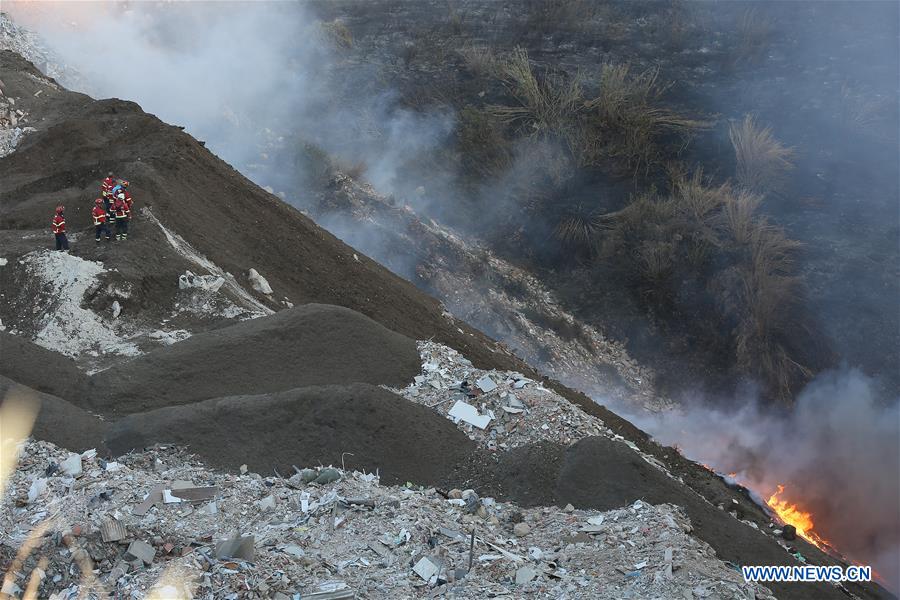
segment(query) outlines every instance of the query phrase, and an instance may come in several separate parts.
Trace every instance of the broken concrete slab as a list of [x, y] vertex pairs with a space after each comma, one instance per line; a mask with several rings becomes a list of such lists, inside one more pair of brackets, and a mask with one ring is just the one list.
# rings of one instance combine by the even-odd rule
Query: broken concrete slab
[[475, 407], [467, 403], [460, 400], [455, 403], [448, 414], [451, 417], [463, 421], [481, 429], [485, 429], [492, 419], [487, 415], [480, 415]]
[[527, 566], [523, 566], [518, 569], [515, 574], [515, 585], [522, 585], [526, 584], [535, 579], [538, 574], [536, 570], [532, 568]]
[[156, 551], [154, 547], [147, 543], [139, 540], [136, 540], [131, 542], [126, 552], [126, 554], [135, 559], [140, 560], [143, 564], [148, 565], [152, 563], [156, 553]]
[[427, 582], [432, 583], [436, 580], [438, 575], [444, 569], [443, 561], [437, 557], [431, 556], [424, 556], [414, 565], [413, 570], [417, 575]]
[[476, 381], [475, 385], [484, 393], [488, 393], [494, 390], [498, 387], [496, 383], [488, 376], [485, 376]]
[[236, 536], [230, 539], [218, 542], [215, 547], [215, 554], [218, 559], [228, 558], [252, 561], [255, 554], [255, 536], [249, 535], [247, 536]]

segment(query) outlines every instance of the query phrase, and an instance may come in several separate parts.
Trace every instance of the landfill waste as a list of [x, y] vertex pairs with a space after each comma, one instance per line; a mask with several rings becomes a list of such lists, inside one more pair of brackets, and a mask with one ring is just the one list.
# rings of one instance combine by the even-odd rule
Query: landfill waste
[[[92, 452], [81, 453], [82, 472], [72, 476], [46, 467], [71, 460], [71, 453], [52, 444], [30, 440], [23, 444], [19, 463], [0, 506], [0, 561], [9, 565], [21, 547], [31, 550], [7, 575], [5, 590], [24, 590], [35, 569], [40, 568], [39, 597], [62, 599], [89, 593], [127, 598], [173, 595], [196, 598], [276, 598], [431, 597], [441, 594], [462, 598], [521, 596], [615, 599], [626, 597], [682, 598], [701, 588], [709, 597], [771, 598], [766, 587], [745, 583], [739, 573], [716, 558], [712, 548], [690, 535], [691, 524], [680, 507], [640, 503], [603, 513], [555, 508], [523, 508], [462, 490], [449, 499], [438, 489], [379, 485], [378, 476], [331, 467], [297, 470], [291, 477], [210, 470], [183, 449], [161, 446], [119, 457], [113, 470]], [[338, 473], [338, 479], [322, 485], [309, 478], [326, 471]], [[529, 528], [524, 540], [513, 533], [514, 521]], [[35, 481], [45, 482], [39, 498], [28, 494]], [[474, 513], [469, 510], [468, 498], [479, 507]], [[581, 530], [591, 523], [601, 523], [585, 533]], [[167, 495], [180, 501], [164, 502]]]
[[422, 362], [422, 370], [406, 388], [390, 390], [409, 400], [426, 406], [454, 421], [461, 431], [484, 448], [493, 451], [505, 450], [545, 441], [568, 446], [586, 437], [604, 436], [627, 445], [655, 467], [671, 475], [658, 459], [640, 450], [637, 445], [608, 429], [601, 419], [586, 413], [579, 407], [555, 392], [517, 372], [478, 369], [458, 351], [433, 341], [419, 341], [418, 348]]

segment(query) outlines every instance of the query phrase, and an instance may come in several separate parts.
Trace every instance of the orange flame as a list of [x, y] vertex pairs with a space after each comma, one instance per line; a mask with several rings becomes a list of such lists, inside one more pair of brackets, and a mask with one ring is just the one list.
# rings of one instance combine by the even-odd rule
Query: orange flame
[[784, 485], [778, 485], [776, 492], [771, 495], [767, 501], [768, 505], [785, 524], [793, 525], [796, 529], [797, 534], [827, 552], [831, 545], [815, 532], [812, 514], [804, 510], [797, 505], [779, 497], [785, 490]]

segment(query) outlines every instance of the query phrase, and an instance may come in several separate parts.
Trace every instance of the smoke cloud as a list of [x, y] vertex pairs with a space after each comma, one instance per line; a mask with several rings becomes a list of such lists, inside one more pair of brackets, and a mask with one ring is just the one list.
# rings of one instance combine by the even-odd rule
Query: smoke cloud
[[760, 406], [751, 396], [737, 399], [732, 410], [706, 399], [684, 404], [680, 410], [657, 415], [640, 414], [624, 406], [615, 408], [665, 445], [677, 445], [685, 455], [722, 473], [734, 473], [736, 481], [766, 495], [776, 492], [778, 484], [787, 486], [780, 498], [796, 503], [812, 514], [816, 532], [854, 560], [873, 566], [885, 579], [892, 590], [900, 589], [900, 487], [900, 404], [876, 397], [877, 382], [854, 368], [822, 373], [801, 392], [792, 410], [782, 415]]

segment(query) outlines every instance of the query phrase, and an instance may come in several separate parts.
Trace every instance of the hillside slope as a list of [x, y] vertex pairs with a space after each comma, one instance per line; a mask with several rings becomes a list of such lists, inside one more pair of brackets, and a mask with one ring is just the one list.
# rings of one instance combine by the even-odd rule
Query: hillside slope
[[[281, 355], [252, 352], [249, 343], [258, 331], [290, 331], [291, 316], [317, 310], [301, 306], [286, 314], [271, 314], [294, 305], [327, 304], [348, 308], [344, 322], [378, 333], [364, 345], [352, 330], [342, 344], [360, 342], [360, 354], [347, 353], [362, 373], [371, 368], [373, 376], [349, 376], [347, 380], [398, 386], [413, 375], [412, 340], [434, 339], [460, 352], [480, 368], [520, 372], [539, 381], [540, 376], [489, 337], [450, 317], [435, 300], [316, 226], [311, 220], [247, 180], [181, 130], [141, 111], [136, 104], [119, 100], [100, 100], [66, 91], [13, 52], [0, 52], [4, 91], [28, 117], [30, 127], [13, 153], [0, 159], [0, 227], [4, 243], [0, 283], [12, 299], [0, 306], [3, 325], [47, 348], [64, 351], [93, 372], [88, 383], [117, 392], [123, 398], [122, 413], [136, 413], [118, 425], [125, 438], [160, 443], [171, 421], [182, 424], [179, 441], [189, 442], [190, 428], [209, 413], [163, 408], [164, 413], [145, 415], [153, 388], [183, 366], [185, 393], [176, 384], [167, 391], [166, 405], [226, 395], [214, 385], [219, 372], [195, 358], [209, 348], [211, 362], [223, 348], [252, 364], [258, 358], [268, 364], [228, 375], [242, 378], [240, 392], [285, 390], [290, 385], [265, 387], [280, 371], [271, 361], [289, 362], [307, 340], [286, 339]], [[738, 503], [744, 520], [767, 526], [769, 517], [748, 499], [746, 491], [730, 487], [714, 474], [651, 441], [629, 423], [556, 383], [545, 384], [603, 421], [610, 437], [618, 436], [621, 467], [631, 473], [652, 457], [668, 475], [665, 482], [681, 491], [691, 517], [705, 521], [700, 535], [726, 560], [783, 563], [789, 557], [771, 536], [755, 530], [714, 506]], [[138, 210], [128, 242], [94, 245], [88, 213], [100, 180], [108, 170], [130, 179]], [[296, 400], [315, 402], [315, 391], [285, 392], [272, 398], [210, 400], [203, 407], [226, 407], [238, 426], [256, 401], [284, 407]], [[0, 339], [4, 375], [23, 377], [29, 362], [41, 364], [40, 352], [6, 336]], [[48, 219], [57, 203], [67, 205], [72, 254], [49, 253]], [[401, 448], [412, 459], [418, 444], [438, 448], [430, 435], [394, 421], [378, 434], [389, 441], [407, 430], [414, 443]], [[774, 586], [779, 597], [843, 597], [843, 592], [830, 586]], [[472, 454], [473, 470], [458, 471], [487, 489], [486, 464], [508, 457], [505, 453]], [[323, 317], [304, 331], [326, 345], [342, 336], [340, 328]], [[264, 276], [274, 292], [270, 294], [255, 289], [247, 275], [252, 268]], [[367, 407], [397, 400], [367, 386]], [[565, 493], [581, 506], [594, 507], [598, 499], [577, 495], [570, 484]], [[337, 447], [303, 456], [304, 460], [336, 460]], [[800, 541], [804, 554], [824, 563], [832, 560]], [[80, 382], [70, 390], [58, 383], [46, 389], [71, 396], [80, 392]], [[531, 494], [502, 491], [497, 495], [528, 503]], [[861, 597], [878, 597], [878, 589], [853, 587]], [[296, 386], [340, 382], [298, 378]], [[590, 460], [578, 466], [580, 477], [593, 474]], [[432, 430], [453, 441], [443, 422]], [[262, 419], [258, 435], [264, 437], [271, 422]], [[399, 475], [420, 473], [412, 462]], [[659, 488], [638, 475], [632, 481]], [[331, 401], [354, 399], [334, 392]], [[290, 455], [277, 458], [279, 465], [289, 464]], [[173, 344], [171, 352], [159, 351], [161, 344]], [[182, 365], [166, 362], [193, 356]], [[619, 492], [643, 495], [643, 489]], [[221, 436], [214, 428], [204, 435]], [[133, 364], [133, 382], [126, 375]], [[335, 417], [323, 413], [323, 423]], [[117, 450], [129, 449], [123, 440]], [[38, 386], [38, 375], [28, 385]]]

